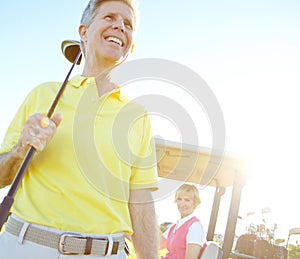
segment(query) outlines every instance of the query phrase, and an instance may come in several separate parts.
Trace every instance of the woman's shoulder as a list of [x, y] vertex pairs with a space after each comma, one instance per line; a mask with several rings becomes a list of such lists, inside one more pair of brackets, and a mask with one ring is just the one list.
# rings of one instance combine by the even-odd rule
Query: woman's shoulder
[[205, 230], [204, 229], [203, 226], [199, 218], [195, 216], [191, 219], [192, 221], [190, 225], [190, 229], [198, 231], [202, 230], [201, 231]]
[[191, 225], [191, 227], [200, 228], [202, 229], [203, 227], [201, 222], [199, 221], [201, 220], [196, 220], [198, 221], [194, 221]]

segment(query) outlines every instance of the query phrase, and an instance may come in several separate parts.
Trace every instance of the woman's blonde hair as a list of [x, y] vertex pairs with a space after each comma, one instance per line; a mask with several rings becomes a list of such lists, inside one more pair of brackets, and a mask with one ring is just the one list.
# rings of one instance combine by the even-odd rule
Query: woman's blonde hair
[[177, 190], [175, 196], [175, 201], [176, 201], [178, 197], [183, 195], [186, 194], [192, 194], [193, 198], [193, 200], [195, 208], [201, 203], [201, 200], [199, 196], [199, 192], [197, 188], [194, 185], [190, 184], [182, 184]]

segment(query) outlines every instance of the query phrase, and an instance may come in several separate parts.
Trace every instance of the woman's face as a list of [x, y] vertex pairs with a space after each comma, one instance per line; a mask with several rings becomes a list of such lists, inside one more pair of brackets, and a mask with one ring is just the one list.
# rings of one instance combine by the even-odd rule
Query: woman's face
[[189, 215], [194, 211], [195, 207], [194, 202], [194, 198], [193, 194], [187, 193], [184, 193], [177, 195], [176, 201], [177, 207], [181, 215], [181, 218], [183, 218]]

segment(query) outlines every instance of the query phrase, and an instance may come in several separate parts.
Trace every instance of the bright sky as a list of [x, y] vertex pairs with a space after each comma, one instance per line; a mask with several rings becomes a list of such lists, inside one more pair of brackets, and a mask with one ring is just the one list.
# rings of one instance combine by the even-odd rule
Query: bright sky
[[[300, 226], [300, 212], [297, 203], [300, 193], [299, 183], [300, 177], [299, 156], [300, 136], [298, 89], [300, 85], [300, 0], [230, 0], [226, 1], [218, 0], [205, 1], [201, 0], [179, 1], [163, 0], [140, 0], [141, 20], [135, 50], [130, 59], [149, 58], [160, 58], [172, 60], [188, 67], [198, 73], [208, 84], [218, 100], [224, 115], [226, 127], [226, 150], [254, 161], [255, 167], [252, 178], [244, 189], [241, 207], [241, 216], [252, 210], [257, 211], [266, 206], [272, 210], [269, 214], [270, 222], [276, 222], [285, 239], [289, 228]], [[72, 0], [34, 1], [0, 1], [0, 19], [2, 38], [0, 45], [1, 60], [0, 65], [1, 76], [0, 115], [0, 138], [2, 139], [11, 119], [27, 93], [37, 84], [47, 81], [63, 81], [70, 66], [61, 53], [60, 46], [63, 39], [78, 39], [77, 29], [82, 12], [88, 1]], [[172, 196], [169, 200], [158, 202], [159, 221], [174, 220], [178, 217]], [[200, 145], [209, 146], [210, 136], [206, 135], [207, 121], [198, 122], [197, 114], [192, 114], [200, 134]], [[202, 215], [205, 225], [208, 221], [211, 203], [203, 201], [198, 213]], [[155, 133], [167, 138], [173, 138], [161, 128], [161, 124], [153, 124]], [[167, 206], [172, 207], [167, 214], [162, 208]], [[186, 109], [192, 108], [191, 103], [186, 102]], [[79, 73], [81, 68], [77, 68], [72, 74]], [[225, 222], [228, 214], [225, 208]]]

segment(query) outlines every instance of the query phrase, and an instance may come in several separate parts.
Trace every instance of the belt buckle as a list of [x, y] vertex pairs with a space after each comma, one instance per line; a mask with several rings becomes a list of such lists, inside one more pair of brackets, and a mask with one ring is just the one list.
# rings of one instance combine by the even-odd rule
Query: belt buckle
[[65, 241], [67, 237], [82, 238], [81, 236], [72, 234], [62, 234], [60, 237], [59, 241], [59, 245], [58, 249], [61, 254], [66, 255], [78, 255], [78, 253], [70, 252], [64, 250]]

